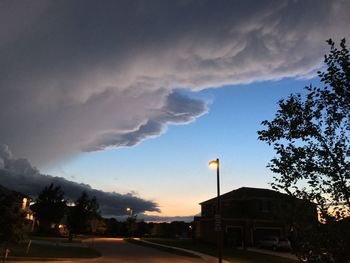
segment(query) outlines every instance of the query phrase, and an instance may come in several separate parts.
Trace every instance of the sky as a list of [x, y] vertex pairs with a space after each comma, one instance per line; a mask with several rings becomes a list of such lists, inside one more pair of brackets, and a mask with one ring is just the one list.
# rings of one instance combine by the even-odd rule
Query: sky
[[[258, 1], [154, 1], [0, 1], [0, 171], [0, 183], [35, 195], [35, 191], [52, 180], [64, 184], [71, 199], [78, 190], [85, 189], [103, 199], [105, 215], [121, 215], [127, 206], [134, 206], [137, 212], [156, 217], [192, 216], [201, 212], [198, 203], [216, 195], [216, 172], [208, 169], [208, 161], [220, 157], [222, 193], [244, 186], [269, 188], [273, 174], [265, 167], [275, 153], [267, 145], [257, 140], [257, 130], [262, 129], [261, 121], [272, 118], [277, 108], [277, 101], [292, 92], [303, 92], [303, 87], [310, 84], [319, 84], [315, 72], [322, 67], [323, 55], [329, 50], [325, 40], [333, 38], [338, 44], [341, 38], [349, 38], [350, 2], [344, 0], [324, 1], [274, 1], [270, 0]], [[17, 183], [19, 176], [26, 176], [20, 187]]]

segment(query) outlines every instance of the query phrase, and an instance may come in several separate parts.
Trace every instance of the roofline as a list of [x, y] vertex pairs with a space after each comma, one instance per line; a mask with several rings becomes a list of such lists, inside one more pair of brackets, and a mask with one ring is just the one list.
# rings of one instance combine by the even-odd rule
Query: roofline
[[16, 195], [21, 197], [22, 198], [26, 198], [32, 200], [34, 199], [30, 196], [21, 192], [10, 189], [2, 185], [0, 185], [0, 189], [2, 189], [6, 191], [8, 195], [9, 194]]
[[[289, 196], [289, 195], [270, 189], [263, 188], [247, 187], [241, 187], [233, 190], [220, 195], [220, 197], [226, 196], [227, 195], [231, 193], [242, 189], [246, 189], [261, 190], [273, 192], [278, 194], [285, 195]], [[213, 201], [216, 199], [217, 199], [217, 197], [213, 197], [213, 198], [207, 200], [199, 203], [201, 205], [208, 202]]]

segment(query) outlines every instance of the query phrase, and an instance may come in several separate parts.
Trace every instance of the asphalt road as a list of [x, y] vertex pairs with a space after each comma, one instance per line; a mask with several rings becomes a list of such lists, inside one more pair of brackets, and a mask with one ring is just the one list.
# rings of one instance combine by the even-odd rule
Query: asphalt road
[[[187, 257], [174, 254], [147, 247], [137, 245], [126, 242], [121, 239], [113, 238], [99, 238], [94, 240], [91, 244], [92, 247], [99, 251], [102, 255], [102, 257], [95, 259], [77, 259], [65, 261], [59, 261], [59, 263], [75, 263], [80, 262], [93, 263], [97, 262], [106, 263], [134, 263], [138, 262], [143, 263], [213, 263], [218, 261], [213, 258], [206, 259]], [[50, 261], [40, 261], [41, 263]], [[21, 263], [25, 263], [22, 260]]]

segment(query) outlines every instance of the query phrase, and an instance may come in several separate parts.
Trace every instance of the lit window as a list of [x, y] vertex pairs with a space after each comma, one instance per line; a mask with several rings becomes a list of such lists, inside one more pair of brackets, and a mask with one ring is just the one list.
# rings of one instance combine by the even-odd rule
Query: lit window
[[26, 208], [28, 199], [27, 198], [23, 198], [22, 203], [22, 209], [25, 209]]

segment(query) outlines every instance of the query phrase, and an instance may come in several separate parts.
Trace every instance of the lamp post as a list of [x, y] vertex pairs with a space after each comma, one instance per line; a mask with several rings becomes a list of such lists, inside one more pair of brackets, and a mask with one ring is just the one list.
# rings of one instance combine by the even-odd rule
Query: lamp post
[[126, 211], [130, 212], [130, 216], [128, 217], [126, 223], [127, 221], [128, 230], [128, 234], [131, 236], [133, 236], [133, 227], [134, 219], [135, 219], [136, 222], [136, 218], [134, 218], [133, 217], [133, 208], [127, 207]]
[[218, 254], [218, 263], [222, 263], [222, 235], [221, 216], [221, 209], [220, 190], [220, 181], [219, 174], [220, 176], [219, 163], [219, 159], [217, 158], [218, 159], [209, 162], [209, 167], [213, 169], [217, 168], [216, 169], [217, 173], [217, 208], [215, 216], [214, 225], [215, 223], [215, 230], [217, 233]]
[[130, 216], [134, 215], [133, 214], [133, 209], [129, 207], [126, 209], [129, 213], [130, 211]]

